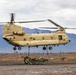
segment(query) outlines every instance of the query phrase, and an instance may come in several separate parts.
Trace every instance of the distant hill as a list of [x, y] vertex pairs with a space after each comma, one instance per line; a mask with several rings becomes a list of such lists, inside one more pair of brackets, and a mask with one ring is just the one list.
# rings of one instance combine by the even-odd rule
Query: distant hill
[[[68, 36], [71, 40], [72, 41], [68, 44], [64, 46], [65, 45], [56, 46], [54, 47], [53, 45], [53, 50], [49, 51], [49, 53], [53, 52], [52, 53], [67, 52], [76, 52], [76, 34], [71, 34], [67, 33]], [[4, 26], [0, 25], [0, 53], [13, 53], [14, 51], [13, 50], [13, 46], [9, 44], [4, 40], [2, 38], [2, 33], [3, 27]], [[34, 28], [36, 29], [23, 28], [25, 32], [29, 34], [34, 33], [47, 33], [48, 31], [48, 33], [52, 31], [46, 30], [41, 30]], [[34, 48], [36, 47], [31, 47], [31, 53], [46, 53], [46, 51], [44, 51], [43, 52], [42, 47]], [[29, 49], [27, 47], [23, 47], [21, 51], [16, 50], [20, 53], [25, 53], [23, 52], [27, 53], [27, 49]]]

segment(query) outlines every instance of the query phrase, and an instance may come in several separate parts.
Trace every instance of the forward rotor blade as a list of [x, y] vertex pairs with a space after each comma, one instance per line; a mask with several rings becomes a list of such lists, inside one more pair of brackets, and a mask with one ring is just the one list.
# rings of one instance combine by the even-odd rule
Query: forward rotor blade
[[28, 23], [39, 22], [43, 22], [47, 20], [38, 20], [36, 21], [27, 21], [15, 22], [13, 23]]
[[13, 24], [14, 22], [14, 13], [11, 13], [11, 17], [10, 24]]
[[10, 22], [0, 22], [1, 23], [8, 23], [13, 24], [14, 22], [14, 13], [11, 13], [11, 17]]
[[16, 23], [30, 23], [39, 22], [43, 22], [47, 20], [43, 20], [31, 21], [21, 21], [17, 22], [13, 21], [13, 17], [11, 21], [12, 22], [0, 22], [1, 23], [11, 23], [9, 24]]
[[11, 23], [9, 22], [0, 22], [1, 23]]
[[45, 29], [57, 29], [59, 28], [53, 27], [40, 27], [38, 28]]
[[62, 28], [63, 29], [65, 28], [61, 26], [49, 19], [47, 20], [52, 23], [56, 26]]

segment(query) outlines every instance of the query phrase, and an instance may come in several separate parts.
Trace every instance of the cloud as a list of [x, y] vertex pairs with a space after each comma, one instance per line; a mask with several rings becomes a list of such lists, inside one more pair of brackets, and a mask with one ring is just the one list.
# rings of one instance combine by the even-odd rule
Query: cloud
[[[75, 23], [76, 25], [76, 0], [65, 0], [67, 1], [61, 0], [1, 0], [0, 3], [0, 21], [5, 21], [9, 20], [9, 13], [16, 13], [15, 17], [17, 21], [18, 20], [32, 20], [43, 19], [47, 19], [49, 18], [61, 25], [65, 27], [65, 26], [70, 27], [76, 27]], [[27, 24], [27, 26], [24, 25], [26, 24], [20, 24], [26, 27], [30, 27], [31, 28], [40, 26], [44, 26], [42, 25], [47, 26], [45, 25], [49, 26], [52, 25], [48, 22], [44, 22], [46, 23], [39, 23], [31, 24]], [[31, 25], [33, 26], [30, 26]]]

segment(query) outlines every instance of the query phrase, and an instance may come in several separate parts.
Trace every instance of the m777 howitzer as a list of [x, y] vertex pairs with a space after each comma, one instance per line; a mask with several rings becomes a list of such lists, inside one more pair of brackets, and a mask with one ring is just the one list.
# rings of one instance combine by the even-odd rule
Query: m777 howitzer
[[27, 56], [25, 57], [24, 58], [24, 63], [30, 65], [37, 65], [46, 64], [44, 63], [48, 61], [48, 59], [42, 58], [31, 58]]

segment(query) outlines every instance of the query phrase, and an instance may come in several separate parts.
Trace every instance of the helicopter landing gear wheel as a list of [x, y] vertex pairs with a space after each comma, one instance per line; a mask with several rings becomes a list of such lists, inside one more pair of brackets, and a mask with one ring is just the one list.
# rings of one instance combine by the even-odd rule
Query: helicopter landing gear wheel
[[21, 47], [19, 45], [18, 50], [21, 50]]
[[14, 47], [13, 50], [16, 50], [16, 47]]
[[43, 50], [46, 50], [46, 47], [44, 45]]
[[49, 50], [52, 50], [52, 47], [50, 45]]

